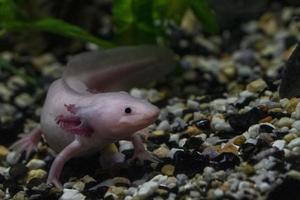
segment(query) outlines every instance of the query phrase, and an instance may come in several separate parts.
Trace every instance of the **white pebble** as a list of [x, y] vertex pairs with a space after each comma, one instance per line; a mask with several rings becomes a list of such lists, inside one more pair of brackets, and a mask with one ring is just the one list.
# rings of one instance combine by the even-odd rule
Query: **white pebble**
[[10, 151], [6, 157], [6, 161], [11, 165], [15, 165], [14, 164], [18, 163], [19, 159], [21, 158], [21, 154], [14, 151], [11, 152]]
[[30, 170], [34, 169], [38, 169], [42, 168], [46, 165], [45, 161], [37, 159], [33, 159], [29, 161], [26, 165], [26, 168], [27, 166]]
[[64, 189], [63, 191], [63, 195], [58, 199], [61, 200], [71, 200], [69, 199], [76, 200], [84, 200], [86, 197], [78, 191], [73, 189]]
[[296, 138], [291, 141], [290, 142], [287, 146], [290, 148], [297, 147], [295, 146], [300, 146], [300, 138]]
[[300, 120], [295, 121], [292, 125], [292, 127], [298, 130], [299, 132], [300, 128]]
[[272, 145], [273, 147], [277, 147], [279, 150], [283, 150], [286, 143], [286, 141], [284, 140], [276, 140]]
[[170, 130], [170, 125], [168, 121], [167, 120], [163, 120], [163, 122], [162, 120], [158, 126], [157, 125], [157, 130], [161, 130], [166, 131]]
[[224, 194], [224, 192], [220, 189], [216, 189], [215, 191], [214, 189], [214, 194], [217, 199], [222, 197]]
[[200, 105], [197, 101], [189, 100], [187, 100], [187, 107], [193, 109], [199, 109], [199, 105]]
[[258, 185], [259, 190], [264, 193], [270, 190], [270, 185], [264, 182], [262, 182], [262, 183]]

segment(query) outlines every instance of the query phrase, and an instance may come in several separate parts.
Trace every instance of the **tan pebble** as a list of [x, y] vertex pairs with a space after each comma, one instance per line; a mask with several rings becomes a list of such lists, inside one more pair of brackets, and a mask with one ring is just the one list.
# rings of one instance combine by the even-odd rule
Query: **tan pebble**
[[270, 116], [268, 116], [264, 118], [259, 121], [260, 123], [264, 123], [271, 122], [273, 118]]
[[41, 169], [33, 169], [35, 170], [30, 170], [27, 177], [27, 182], [28, 182], [34, 178], [38, 178], [41, 179], [46, 177], [47, 173], [47, 172]]
[[265, 33], [269, 35], [273, 35], [277, 32], [278, 28], [278, 24], [276, 19], [274, 15], [272, 13], [268, 12], [269, 13], [265, 13], [260, 19], [259, 22], [259, 26], [264, 32]]
[[111, 186], [110, 189], [111, 192], [119, 197], [123, 196], [125, 191], [125, 189], [126, 188], [122, 187]]
[[0, 188], [0, 199], [4, 199], [5, 195], [5, 194]]
[[279, 113], [283, 112], [283, 109], [282, 108], [273, 108], [268, 111], [270, 112], [274, 112], [276, 113], [281, 112]]
[[287, 142], [289, 142], [297, 137], [297, 135], [293, 133], [290, 133], [286, 135], [282, 138]]
[[168, 157], [170, 150], [167, 148], [163, 146], [162, 146], [158, 148], [153, 151], [153, 153], [159, 157], [160, 158], [164, 158]]
[[153, 131], [151, 135], [154, 136], [160, 136], [164, 135], [165, 132], [162, 130], [157, 130]]
[[247, 163], [242, 163], [239, 167], [240, 170], [244, 173], [249, 176], [254, 174], [255, 172], [255, 171], [254, 167], [250, 165]]
[[299, 99], [297, 98], [292, 98], [289, 102], [286, 108], [286, 111], [289, 113], [291, 113], [295, 111], [296, 107], [299, 102]]
[[47, 176], [47, 172], [45, 170], [39, 169], [32, 169], [34, 170], [30, 170], [28, 173], [27, 180], [28, 183], [31, 179], [37, 178], [41, 179], [46, 177]]
[[113, 180], [113, 181], [115, 185], [119, 183], [121, 183], [125, 184], [130, 185], [130, 180], [124, 177], [115, 177]]
[[240, 136], [236, 136], [233, 141], [233, 145], [234, 144], [239, 146], [245, 143], [246, 139], [244, 135], [238, 135]]
[[187, 114], [183, 117], [183, 119], [186, 123], [187, 122], [191, 120], [192, 120], [193, 116], [193, 113], [189, 113]]
[[79, 181], [77, 182], [73, 185], [73, 188], [81, 192], [82, 191], [84, 190], [85, 185], [86, 184], [81, 181]]
[[0, 146], [0, 159], [3, 158], [5, 158], [9, 152], [9, 151], [5, 146], [1, 145]]
[[12, 198], [12, 200], [25, 200], [28, 199], [24, 196], [26, 196], [26, 193], [23, 191], [19, 191], [19, 192], [15, 194]]
[[256, 79], [258, 80], [253, 81], [247, 85], [246, 89], [251, 92], [255, 93], [260, 92], [266, 88], [267, 86], [267, 85], [264, 80], [260, 79]]
[[167, 164], [163, 166], [161, 170], [161, 171], [164, 175], [171, 176], [174, 174], [175, 168], [174, 166], [170, 164]]
[[201, 130], [199, 129], [194, 125], [190, 126], [189, 125], [187, 129], [186, 132], [187, 133], [192, 136], [195, 135], [197, 135], [201, 133]]
[[282, 118], [278, 121], [277, 121], [276, 125], [281, 128], [282, 127], [291, 127], [291, 126], [295, 120], [291, 118], [287, 117], [284, 117]]
[[224, 145], [222, 149], [221, 147], [220, 153], [228, 152], [231, 153], [238, 154], [238, 148], [234, 145], [232, 143], [228, 143]]
[[159, 194], [157, 195], [163, 196], [168, 194], [168, 191], [165, 189], [159, 188], [154, 191], [157, 193]]

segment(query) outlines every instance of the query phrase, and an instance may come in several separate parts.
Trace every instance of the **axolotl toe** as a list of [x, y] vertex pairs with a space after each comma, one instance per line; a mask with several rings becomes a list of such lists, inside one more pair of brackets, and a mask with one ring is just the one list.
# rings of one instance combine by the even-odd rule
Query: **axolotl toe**
[[33, 130], [31, 134], [24, 136], [12, 146], [19, 151], [26, 151], [27, 157], [42, 136], [43, 135], [51, 148], [58, 153], [52, 165], [49, 173], [47, 182], [61, 188], [62, 186], [59, 179], [62, 170], [65, 163], [73, 157], [82, 156], [100, 151], [108, 145], [120, 140], [131, 140], [135, 149], [134, 157], [140, 157], [154, 161], [157, 161], [150, 153], [145, 150], [142, 141], [137, 132], [154, 123], [158, 116], [159, 112], [158, 108], [145, 100], [134, 97], [125, 92], [119, 91], [133, 86], [132, 80], [138, 85], [148, 83], [149, 75], [153, 75], [157, 79], [162, 77], [174, 66], [173, 55], [171, 51], [164, 48], [152, 46], [139, 46], [135, 47], [124, 47], [98, 52], [86, 53], [75, 57], [68, 64], [62, 78], [57, 80], [52, 83], [48, 91], [47, 96], [42, 109], [40, 126]]

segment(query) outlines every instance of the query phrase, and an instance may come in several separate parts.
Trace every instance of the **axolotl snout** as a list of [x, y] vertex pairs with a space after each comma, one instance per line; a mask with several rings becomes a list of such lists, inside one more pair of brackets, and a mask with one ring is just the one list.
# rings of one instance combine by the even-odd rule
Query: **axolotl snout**
[[[12, 147], [18, 151], [26, 151], [26, 158], [36, 146], [42, 135], [43, 135], [51, 148], [58, 153], [52, 165], [49, 173], [47, 182], [52, 183], [58, 187], [62, 187], [59, 178], [64, 165], [69, 160], [74, 157], [81, 156], [94, 153], [119, 140], [131, 140], [135, 150], [133, 158], [145, 159], [157, 162], [157, 158], [144, 148], [141, 137], [137, 133], [141, 130], [154, 123], [158, 116], [159, 112], [158, 108], [145, 100], [134, 97], [123, 91], [135, 85], [140, 86], [149, 82], [149, 75], [153, 75], [155, 79], [162, 78], [174, 65], [173, 55], [171, 51], [165, 48], [152, 46], [137, 46], [135, 47], [124, 47], [98, 52], [85, 53], [74, 57], [68, 64], [62, 78], [57, 80], [52, 83], [48, 91], [47, 96], [42, 109], [40, 126], [36, 128], [29, 134], [22, 134], [20, 140], [15, 143]], [[109, 85], [106, 81], [110, 81]]]

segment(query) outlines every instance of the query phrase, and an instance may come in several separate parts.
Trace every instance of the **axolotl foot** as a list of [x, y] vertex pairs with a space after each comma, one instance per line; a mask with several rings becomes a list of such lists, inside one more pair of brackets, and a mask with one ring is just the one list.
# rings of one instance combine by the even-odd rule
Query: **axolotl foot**
[[140, 135], [137, 134], [133, 136], [131, 140], [134, 146], [134, 153], [133, 157], [128, 160], [128, 162], [131, 162], [135, 160], [136, 159], [141, 160], [139, 161], [144, 161], [148, 160], [154, 162], [162, 162], [156, 155], [146, 150], [144, 146]]
[[41, 138], [42, 132], [40, 126], [38, 127], [36, 127], [31, 133], [27, 134], [21, 134], [19, 135], [20, 139], [10, 146], [10, 149], [16, 150], [17, 152], [21, 153], [25, 151], [26, 153], [26, 159], [28, 159], [31, 152], [35, 149], [36, 149], [37, 145]]

